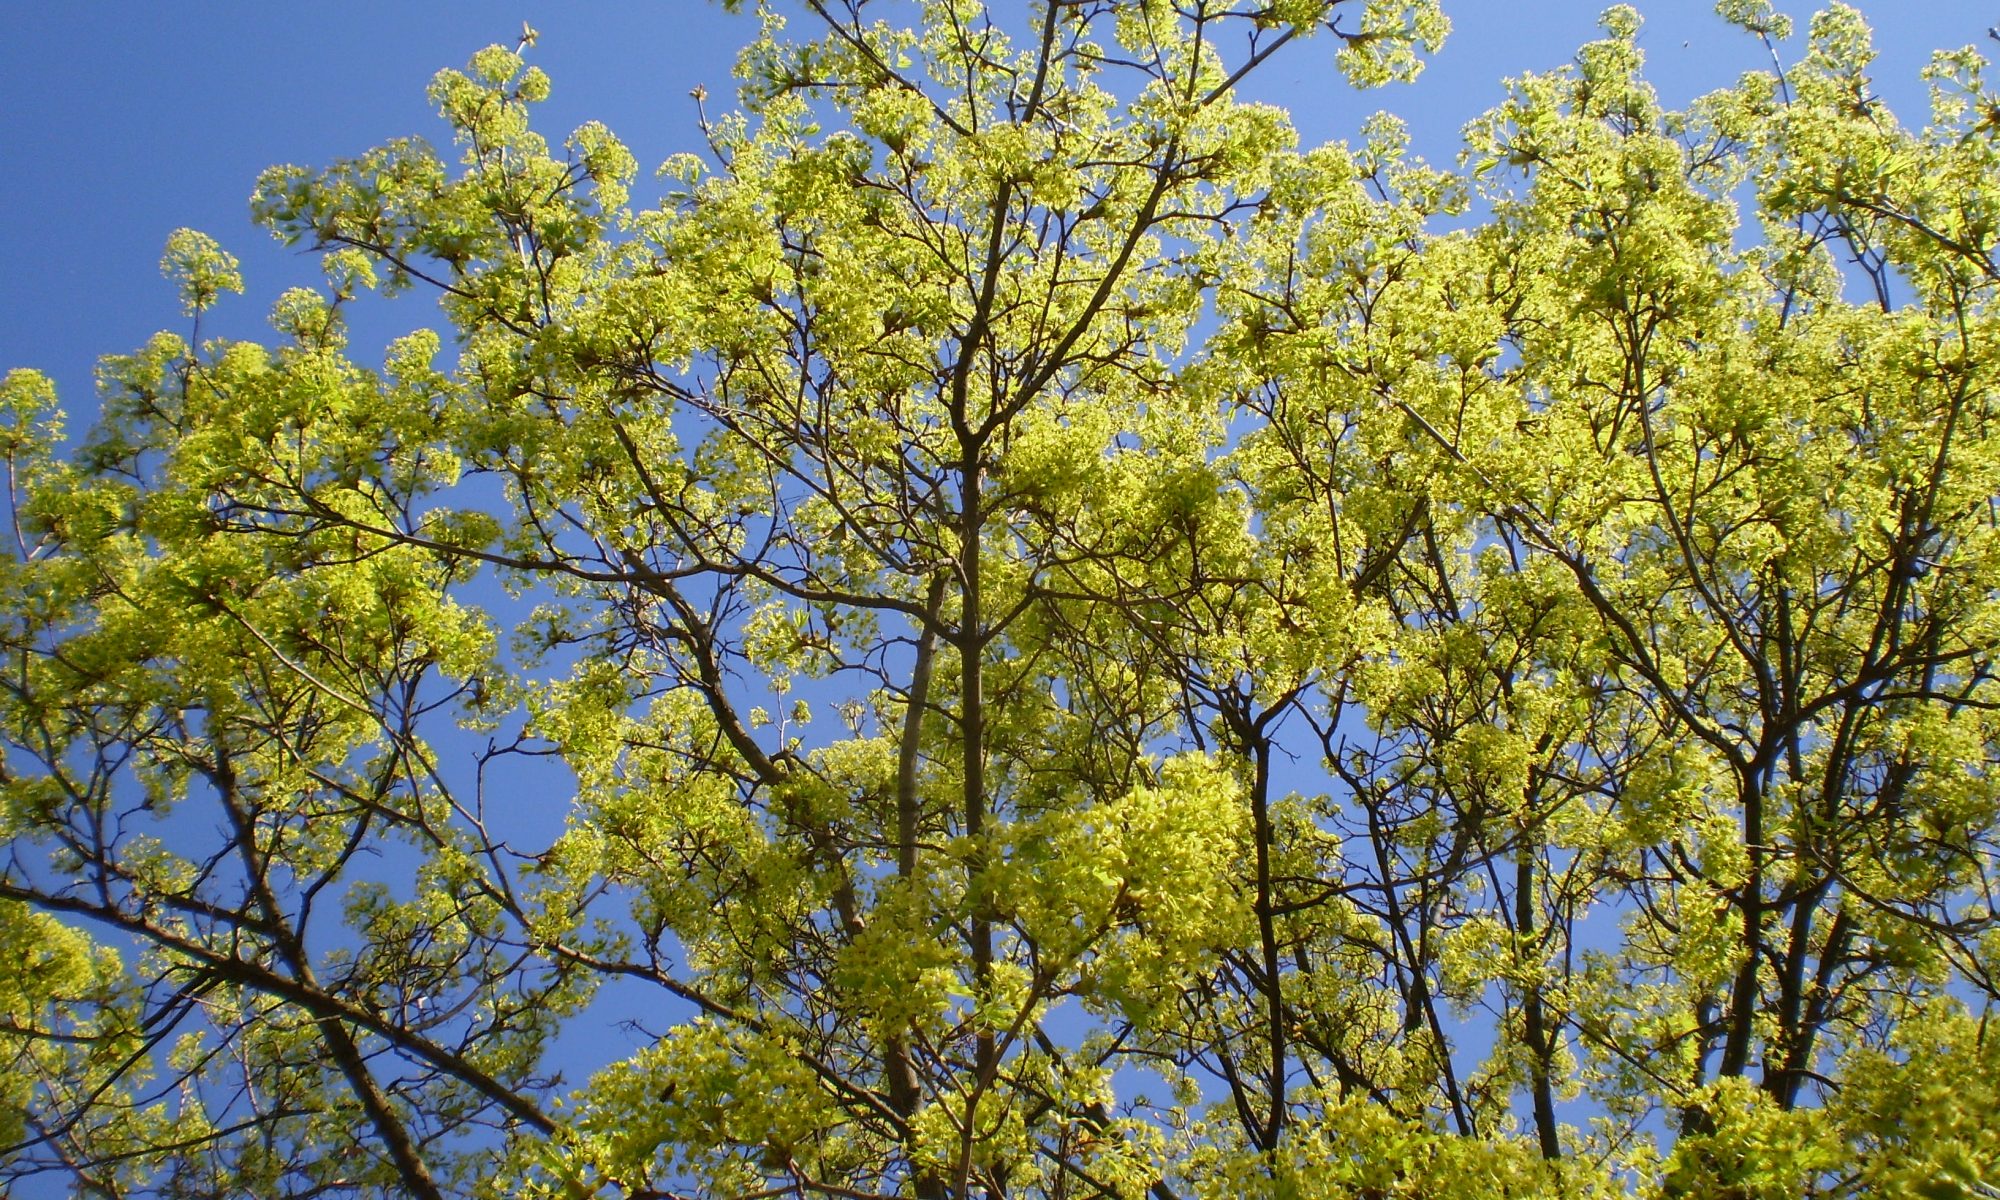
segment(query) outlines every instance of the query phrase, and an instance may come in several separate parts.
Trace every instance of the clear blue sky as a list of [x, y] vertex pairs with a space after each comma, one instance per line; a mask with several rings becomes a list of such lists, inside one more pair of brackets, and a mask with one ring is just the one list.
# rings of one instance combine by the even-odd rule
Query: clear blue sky
[[[697, 83], [726, 98], [734, 49], [754, 32], [754, 18], [726, 14], [711, 0], [565, 4], [534, 0], [359, 0], [338, 4], [275, 4], [245, 0], [172, 3], [100, 0], [56, 4], [0, 0], [0, 368], [31, 365], [55, 374], [76, 426], [91, 408], [90, 369], [97, 355], [132, 348], [157, 328], [182, 326], [156, 265], [166, 234], [183, 225], [208, 231], [244, 260], [249, 292], [218, 311], [215, 331], [262, 338], [265, 306], [285, 285], [318, 280], [313, 267], [248, 224], [245, 201], [257, 171], [278, 161], [319, 165], [401, 134], [443, 135], [422, 94], [429, 75], [493, 41], [513, 42], [524, 17], [543, 32], [534, 56], [556, 82], [542, 128], [558, 137], [586, 119], [605, 120], [647, 165], [697, 145], [688, 90]], [[1263, 75], [1256, 92], [1291, 107], [1307, 141], [1351, 136], [1365, 115], [1384, 107], [1410, 120], [1420, 148], [1436, 160], [1455, 154], [1457, 128], [1499, 98], [1501, 77], [1561, 65], [1593, 31], [1600, 0], [1445, 0], [1457, 30], [1418, 83], [1357, 95], [1337, 80], [1327, 40], [1300, 46]], [[1915, 74], [1934, 47], [1980, 41], [2000, 16], [2000, 0], [1872, 0], [1864, 5], [1879, 33], [1881, 93], [1908, 122], [1921, 123], [1923, 94]], [[1670, 103], [1682, 101], [1763, 63], [1758, 46], [1711, 15], [1711, 0], [1651, 0], [1642, 37], [1653, 77]], [[435, 323], [427, 304], [405, 301], [380, 314], [385, 333]], [[376, 355], [363, 326], [353, 351], [366, 362]], [[1788, 7], [1802, 28], [1810, 9]]]
[[[698, 83], [726, 101], [734, 50], [754, 32], [754, 18], [729, 16], [709, 0], [587, 3], [414, 0], [303, 4], [226, 0], [0, 0], [0, 370], [27, 365], [54, 374], [78, 429], [94, 407], [90, 372], [97, 355], [131, 349], [159, 328], [185, 328], [156, 266], [167, 233], [184, 225], [206, 230], [243, 259], [249, 295], [224, 301], [209, 329], [234, 336], [265, 338], [264, 309], [286, 285], [319, 280], [313, 262], [279, 246], [248, 222], [245, 201], [257, 172], [277, 162], [319, 165], [406, 133], [445, 137], [423, 94], [431, 73], [494, 41], [513, 43], [524, 17], [542, 32], [532, 58], [554, 76], [554, 96], [542, 109], [542, 129], [556, 138], [587, 119], [605, 120], [646, 166], [698, 145], [689, 90]], [[1353, 136], [1367, 114], [1386, 107], [1410, 121], [1419, 149], [1435, 160], [1454, 156], [1459, 127], [1500, 98], [1502, 77], [1562, 65], [1595, 31], [1600, 0], [1445, 0], [1458, 30], [1416, 85], [1357, 95], [1338, 80], [1326, 40], [1297, 47], [1258, 79], [1256, 95], [1289, 106], [1307, 142]], [[1642, 38], [1655, 82], [1675, 105], [1767, 63], [1759, 46], [1712, 16], [1709, 0], [1652, 0]], [[1932, 48], [1978, 42], [2000, 17], [2000, 0], [1870, 0], [1881, 49], [1879, 92], [1906, 121], [1920, 124], [1924, 95], [1916, 75]], [[358, 329], [353, 353], [372, 362], [384, 336], [437, 322], [431, 306], [414, 295], [380, 310]], [[566, 1044], [573, 1083], [616, 1048], [601, 1025]], [[649, 201], [647, 172], [635, 199]]]

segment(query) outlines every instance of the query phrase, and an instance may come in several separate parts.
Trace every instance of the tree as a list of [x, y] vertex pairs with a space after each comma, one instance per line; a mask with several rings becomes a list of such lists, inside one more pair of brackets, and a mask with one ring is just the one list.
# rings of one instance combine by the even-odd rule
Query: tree
[[[705, 120], [706, 153], [673, 159], [661, 208], [632, 208], [633, 157], [598, 125], [552, 148], [528, 122], [548, 79], [501, 46], [432, 83], [460, 161], [408, 139], [323, 169], [274, 168], [252, 203], [275, 233], [324, 254], [328, 285], [279, 297], [276, 346], [201, 337], [200, 314], [241, 280], [225, 250], [185, 231], [166, 254], [195, 329], [105, 363], [103, 412], [70, 460], [47, 381], [16, 371], [2, 391], [18, 553], [5, 567], [5, 867], [0, 878], [4, 1170], [96, 1194], [778, 1196], [1976, 1195], [1997, 1177], [1994, 917], [2000, 440], [1994, 315], [2000, 104], [1970, 49], [1936, 59], [1932, 122], [1912, 133], [1869, 96], [1867, 32], [1851, 9], [1820, 14], [1802, 62], [1666, 113], [1643, 80], [1630, 8], [1564, 72], [1526, 78], [1470, 133], [1462, 172], [1417, 163], [1388, 118], [1359, 145], [1296, 150], [1284, 113], [1235, 98], [1245, 76], [1318, 34], [1360, 85], [1413, 74], [1445, 29], [1431, 2], [1048, 2], [1022, 23], [940, 0], [904, 29], [863, 0], [803, 0], [803, 38], [771, 16], [742, 61], [744, 113]], [[367, 369], [346, 355], [343, 314], [369, 289], [436, 295], [454, 343], [418, 330]], [[579, 1078], [558, 1039], [607, 987], [662, 1006], [635, 1054]], [[1778, 51], [1784, 18], [1745, 0], [1724, 11]], [[501, 585], [534, 604], [507, 639]]]

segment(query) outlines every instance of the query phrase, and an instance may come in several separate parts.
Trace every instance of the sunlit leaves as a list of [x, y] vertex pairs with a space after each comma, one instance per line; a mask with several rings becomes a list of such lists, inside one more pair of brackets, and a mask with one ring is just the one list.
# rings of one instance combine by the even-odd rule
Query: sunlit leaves
[[[1965, 1194], [1994, 1171], [1978, 1088], [1994, 986], [1996, 535], [1991, 94], [1970, 51], [1937, 60], [1934, 126], [1908, 131], [1869, 96], [1866, 29], [1845, 9], [1820, 16], [1803, 62], [1669, 113], [1644, 78], [1638, 13], [1620, 5], [1569, 69], [1522, 78], [1469, 135], [1463, 173], [1420, 162], [1394, 117], [1360, 123], [1353, 143], [1300, 149], [1283, 111], [1237, 101], [1231, 85], [1272, 50], [1334, 56], [1361, 84], [1411, 76], [1446, 28], [1433, 3], [1052, 3], [1020, 14], [937, 0], [901, 29], [868, 4], [813, 5], [789, 29], [773, 4], [740, 64], [746, 113], [700, 111], [706, 147], [668, 162], [655, 204], [629, 151], [599, 124], [551, 139], [532, 120], [551, 84], [516, 48], [490, 47], [431, 85], [454, 151], [401, 140], [325, 168], [268, 171], [252, 207], [282, 237], [322, 253], [326, 284], [277, 297], [270, 345], [165, 335], [102, 365], [103, 412], [70, 466], [47, 380], [9, 374], [0, 401], [18, 532], [6, 575], [6, 867], [0, 945], [23, 962], [0, 1043], [43, 1089], [0, 1092], [0, 1128], [187, 1193], [1221, 1195]], [[646, 1011], [621, 1062], [574, 1070], [555, 1040], [605, 984]], [[347, 345], [350, 307], [419, 286], [450, 327], [395, 339], [375, 370]], [[165, 263], [191, 315], [241, 286], [226, 251], [183, 231]], [[90, 917], [146, 948], [130, 981], [54, 912]], [[1776, 44], [1785, 21], [1765, 4], [1726, 3], [1725, 18]], [[127, 1099], [155, 1070], [174, 1094]]]

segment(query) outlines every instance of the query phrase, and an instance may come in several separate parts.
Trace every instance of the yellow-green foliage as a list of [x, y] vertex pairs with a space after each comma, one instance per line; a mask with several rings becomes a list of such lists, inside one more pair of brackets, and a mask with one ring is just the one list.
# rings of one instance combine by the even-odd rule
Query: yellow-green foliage
[[[72, 453], [49, 379], [17, 370], [0, 382], [0, 442], [13, 488], [0, 605], [0, 1190], [44, 1169], [88, 1195], [1101, 1197], [1976, 1196], [2000, 1187], [1995, 891], [2000, 849], [2000, 105], [1971, 49], [1936, 58], [1930, 123], [1899, 121], [1872, 95], [1866, 25], [1836, 5], [1793, 53], [1786, 18], [1761, 0], [1726, 0], [1720, 14], [1793, 64], [1669, 112], [1645, 78], [1639, 13], [1620, 4], [1568, 68], [1512, 79], [1453, 169], [1420, 161], [1395, 117], [1358, 122], [1352, 142], [1302, 148], [1286, 113], [1234, 90], [1278, 48], [1367, 85], [1414, 77], [1449, 27], [1432, 0], [1203, 0], [1023, 5], [856, 3], [756, 7], [736, 102], [701, 96], [705, 144], [646, 179], [609, 129], [540, 133], [533, 29], [430, 84], [452, 148], [404, 138], [325, 168], [273, 167], [251, 203], [274, 233], [322, 256], [325, 284], [276, 297], [269, 344], [210, 336], [238, 262], [204, 234], [175, 232], [162, 261], [191, 326], [101, 363], [99, 417]], [[373, 368], [350, 343], [348, 313], [411, 289], [438, 299]]]

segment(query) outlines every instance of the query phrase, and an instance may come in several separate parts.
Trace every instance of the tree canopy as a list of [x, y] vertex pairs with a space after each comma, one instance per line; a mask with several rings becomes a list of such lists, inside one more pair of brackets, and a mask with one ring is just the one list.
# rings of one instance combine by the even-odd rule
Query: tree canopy
[[[15, 370], [0, 388], [14, 552], [1, 561], [0, 1176], [100, 1196], [837, 1197], [1982, 1196], [2000, 1184], [2000, 879], [2000, 100], [1971, 47], [1935, 57], [1927, 121], [1903, 123], [1872, 94], [1866, 25], [1840, 5], [1815, 16], [1799, 60], [1668, 112], [1644, 79], [1634, 10], [1615, 6], [1570, 68], [1512, 80], [1453, 168], [1420, 162], [1386, 116], [1347, 143], [1300, 148], [1285, 113], [1236, 94], [1272, 58], [1321, 55], [1362, 86], [1413, 76], [1448, 28], [1435, 0], [803, 1], [768, 6], [735, 110], [714, 99], [654, 208], [633, 203], [638, 163], [605, 127], [537, 133], [533, 31], [432, 81], [450, 148], [413, 138], [259, 180], [252, 207], [274, 234], [323, 256], [326, 285], [277, 298], [270, 345], [203, 335], [201, 315], [242, 280], [223, 246], [184, 230], [165, 249], [186, 326], [102, 363], [97, 420], [71, 443], [47, 378]], [[405, 291], [437, 302], [379, 356], [349, 353], [345, 314]], [[609, 1063], [572, 1067], [611, 999], [642, 1017]], [[1779, 59], [1790, 25], [1763, 0], [1719, 6]]]

